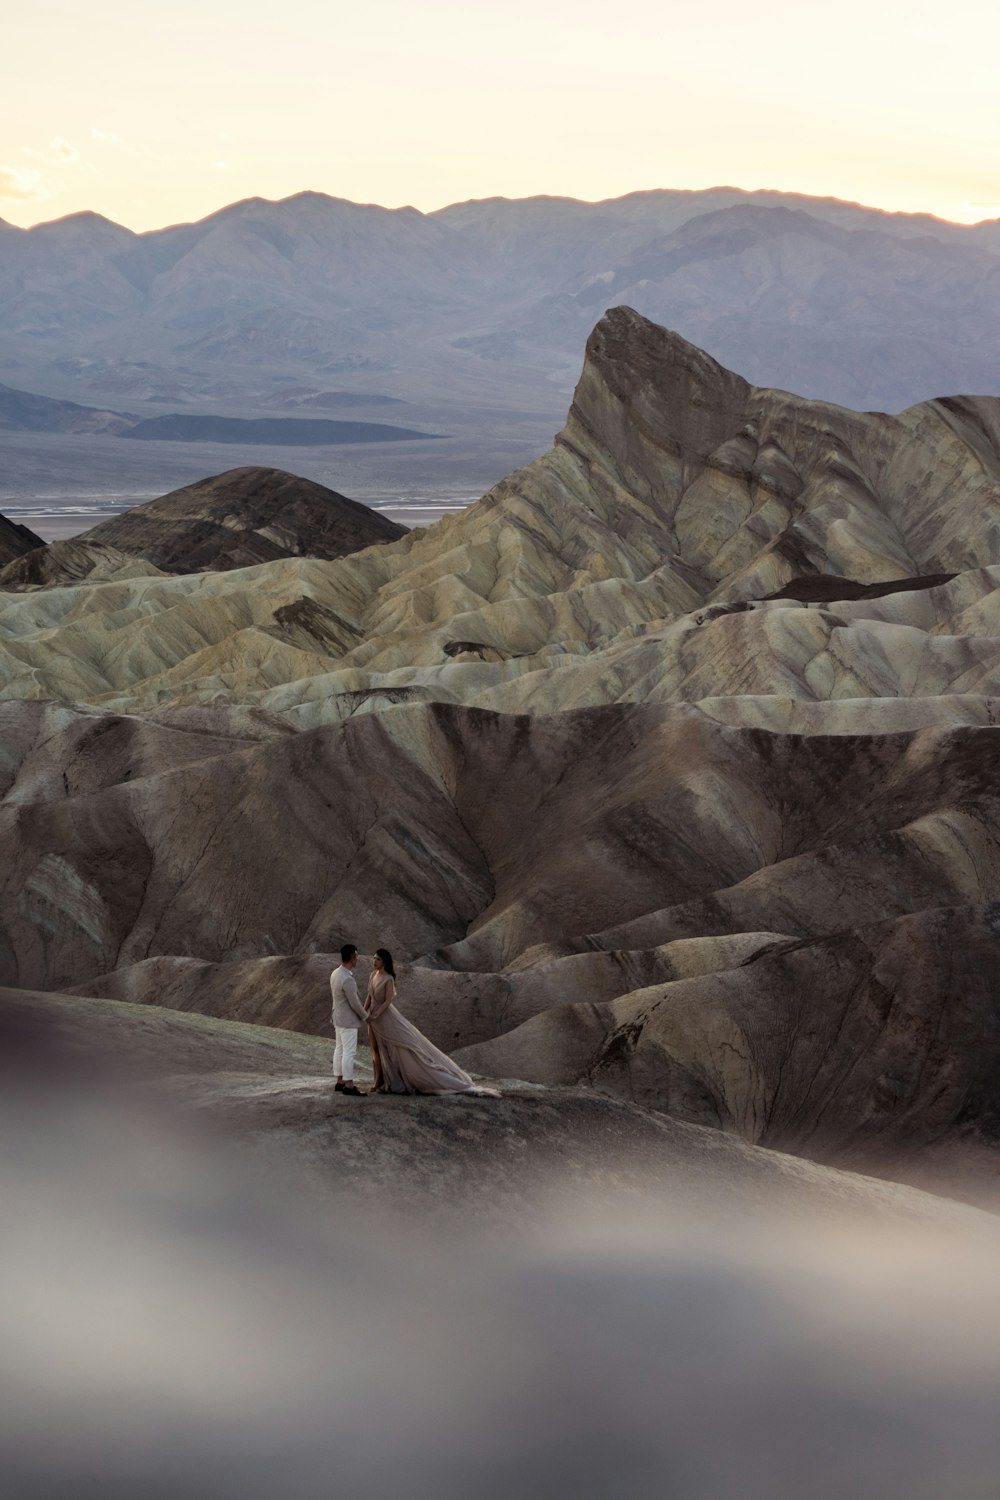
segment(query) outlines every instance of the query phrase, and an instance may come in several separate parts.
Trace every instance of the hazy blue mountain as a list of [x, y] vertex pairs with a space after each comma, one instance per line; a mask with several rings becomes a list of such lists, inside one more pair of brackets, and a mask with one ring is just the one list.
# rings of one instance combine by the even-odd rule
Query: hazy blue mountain
[[[245, 419], [207, 414], [170, 414], [142, 419], [131, 414], [42, 396], [0, 383], [0, 432], [96, 434], [151, 440], [307, 447], [417, 440], [439, 435], [380, 422], [308, 417], [269, 417]], [[307, 389], [296, 402], [291, 396], [286, 403], [319, 411], [404, 404], [390, 397], [340, 392], [310, 393]]]
[[963, 227], [922, 215], [889, 214], [829, 199], [719, 188], [700, 192], [655, 191], [594, 204], [568, 199], [480, 200], [425, 214], [411, 208], [390, 210], [305, 192], [280, 202], [247, 199], [195, 223], [137, 235], [94, 214], [79, 214], [30, 230], [0, 229], [0, 375], [55, 397], [126, 404], [146, 418], [187, 407], [244, 417], [272, 415], [332, 398], [374, 406], [394, 398], [417, 402], [427, 426], [455, 430], [436, 404], [474, 414], [485, 434], [499, 412], [558, 415], [578, 371], [587, 332], [608, 306], [624, 303], [682, 333], [758, 385], [775, 385], [860, 408], [898, 409], [950, 389], [1000, 391], [1000, 222]]
[[138, 440], [238, 443], [244, 445], [265, 445], [310, 447], [351, 443], [373, 443], [431, 438], [437, 435], [381, 423], [301, 418], [268, 418], [244, 419], [220, 416], [172, 414], [143, 420], [121, 435]]
[[900, 409], [922, 395], [938, 394], [959, 384], [983, 393], [1000, 391], [1000, 347], [994, 333], [1000, 314], [1000, 256], [983, 238], [940, 239], [931, 234], [903, 235], [881, 225], [847, 228], [799, 210], [743, 204], [698, 216], [668, 235], [647, 242], [609, 271], [583, 280], [577, 290], [543, 298], [523, 314], [512, 332], [518, 340], [574, 353], [591, 325], [611, 305], [630, 304], [652, 319], [670, 326], [757, 385], [793, 389], [816, 399], [847, 402], [859, 408]]
[[119, 433], [136, 424], [136, 418], [121, 412], [96, 408], [73, 402], [56, 400], [0, 384], [0, 431], [86, 433], [84, 432]]

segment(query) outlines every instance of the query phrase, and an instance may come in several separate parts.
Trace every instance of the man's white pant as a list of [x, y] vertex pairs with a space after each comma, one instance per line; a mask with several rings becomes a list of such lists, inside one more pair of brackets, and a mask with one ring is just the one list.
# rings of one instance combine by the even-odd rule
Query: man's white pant
[[358, 1041], [358, 1029], [335, 1026], [335, 1042], [333, 1058], [333, 1073], [336, 1079], [342, 1077], [345, 1082], [353, 1081], [353, 1070]]

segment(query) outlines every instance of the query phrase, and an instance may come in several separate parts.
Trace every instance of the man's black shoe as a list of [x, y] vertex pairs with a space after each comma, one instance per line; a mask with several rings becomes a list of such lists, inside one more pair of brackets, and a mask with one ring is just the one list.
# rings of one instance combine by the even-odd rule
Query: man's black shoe
[[356, 1088], [353, 1083], [346, 1083], [341, 1086], [341, 1091], [348, 1095], [361, 1097], [365, 1096], [363, 1092]]

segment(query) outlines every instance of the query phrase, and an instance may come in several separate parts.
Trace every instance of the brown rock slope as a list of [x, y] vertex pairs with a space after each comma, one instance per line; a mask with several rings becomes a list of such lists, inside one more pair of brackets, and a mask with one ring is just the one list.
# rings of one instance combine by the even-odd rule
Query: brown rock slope
[[262, 722], [259, 739], [158, 722], [100, 716], [59, 726], [52, 709], [19, 744], [0, 818], [8, 863], [0, 896], [3, 980], [24, 986], [95, 991], [319, 1029], [327, 1018], [330, 957], [346, 934], [367, 950], [388, 941], [404, 962], [403, 1006], [448, 1048], [477, 1043], [465, 1057], [482, 1072], [589, 1085], [803, 1154], [906, 1176], [989, 1152], [1000, 1128], [996, 995], [1000, 961], [994, 903], [1000, 901], [1000, 739], [992, 728], [944, 727], [888, 736], [795, 736], [726, 728], [685, 707], [648, 705], [522, 718], [444, 707], [403, 708], [296, 735]]
[[[6, 940], [5, 977], [12, 982], [70, 986], [157, 954], [187, 954], [214, 962], [335, 948], [345, 930], [365, 945], [389, 933], [402, 959], [431, 954], [447, 968], [492, 972], [520, 962], [541, 944], [549, 956], [597, 947], [638, 950], [684, 939], [744, 932], [813, 937], [916, 910], [1000, 898], [996, 821], [1000, 738], [993, 729], [950, 727], [882, 737], [781, 736], [718, 726], [683, 708], [632, 705], [526, 719], [437, 706], [364, 716], [330, 728], [227, 746], [222, 738], [108, 717], [72, 726], [63, 742], [47, 733], [25, 750], [0, 814], [8, 860], [0, 902]], [[152, 759], [185, 756], [157, 772], [144, 757], [152, 740]]]
[[0, 794], [7, 806], [45, 802], [85, 795], [141, 778], [163, 774], [190, 762], [230, 753], [251, 744], [294, 733], [284, 720], [253, 708], [175, 709], [144, 717], [111, 715], [86, 707], [34, 702], [0, 705]]
[[42, 539], [26, 527], [9, 519], [5, 515], [0, 515], [0, 565], [4, 565], [36, 548], [45, 546]]
[[460, 1056], [467, 1067], [553, 1084], [590, 1083], [600, 1091], [640, 1102], [681, 1118], [731, 1130], [746, 1139], [825, 1161], [982, 1196], [995, 1178], [1000, 1131], [996, 1081], [1000, 1066], [1000, 904], [937, 909], [808, 940], [776, 941], [734, 968], [635, 991], [607, 1004], [579, 1004], [548, 1010], [499, 1039], [467, 1048]]
[[406, 530], [382, 515], [317, 483], [280, 470], [247, 467], [231, 470], [140, 505], [81, 534], [84, 541], [112, 547], [142, 558], [166, 572], [225, 571], [289, 556], [339, 557], [374, 544], [397, 540]]

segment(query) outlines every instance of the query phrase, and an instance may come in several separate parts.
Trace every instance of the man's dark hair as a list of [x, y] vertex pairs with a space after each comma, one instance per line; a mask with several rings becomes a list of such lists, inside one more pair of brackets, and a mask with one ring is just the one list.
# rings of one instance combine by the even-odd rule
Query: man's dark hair
[[358, 950], [356, 946], [352, 944], [343, 944], [340, 950], [342, 964], [348, 962]]

